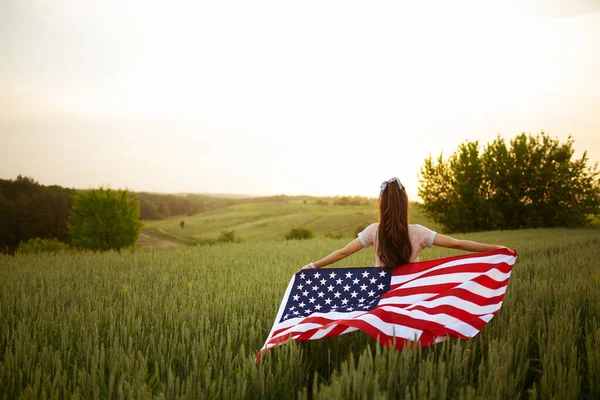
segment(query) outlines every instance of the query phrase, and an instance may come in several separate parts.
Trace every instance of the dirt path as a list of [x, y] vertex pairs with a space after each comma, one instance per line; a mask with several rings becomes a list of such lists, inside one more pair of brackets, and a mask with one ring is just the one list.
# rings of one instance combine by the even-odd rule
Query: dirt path
[[142, 230], [137, 242], [136, 241], [136, 245], [146, 247], [158, 247], [163, 248], [180, 246], [180, 244], [151, 236], [146, 230]]

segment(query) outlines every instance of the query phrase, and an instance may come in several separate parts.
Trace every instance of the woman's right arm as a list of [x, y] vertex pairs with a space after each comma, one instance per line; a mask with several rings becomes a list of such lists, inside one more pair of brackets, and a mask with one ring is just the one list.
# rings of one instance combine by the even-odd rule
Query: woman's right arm
[[505, 248], [505, 246], [480, 243], [468, 240], [461, 240], [457, 239], [444, 235], [440, 234], [436, 234], [433, 243], [434, 245], [442, 247], [462, 250], [476, 252], [483, 252], [498, 249]]

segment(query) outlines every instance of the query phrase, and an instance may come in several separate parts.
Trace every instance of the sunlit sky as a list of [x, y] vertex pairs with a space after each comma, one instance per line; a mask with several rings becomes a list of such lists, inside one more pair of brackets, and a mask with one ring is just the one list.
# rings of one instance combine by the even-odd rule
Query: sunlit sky
[[137, 191], [227, 193], [262, 195], [279, 194], [346, 195], [377, 196], [380, 181], [397, 175], [406, 185], [410, 199], [417, 198], [417, 174], [427, 155], [451, 154], [465, 139], [488, 143], [499, 134], [509, 139], [522, 132], [535, 134], [543, 130], [563, 141], [572, 134], [579, 156], [585, 149], [593, 163], [600, 159], [600, 1], [410, 1], [227, 1], [31, 0], [1, 0], [0, 9], [0, 178], [13, 179], [20, 173], [47, 185], [55, 184], [83, 189], [103, 185]]

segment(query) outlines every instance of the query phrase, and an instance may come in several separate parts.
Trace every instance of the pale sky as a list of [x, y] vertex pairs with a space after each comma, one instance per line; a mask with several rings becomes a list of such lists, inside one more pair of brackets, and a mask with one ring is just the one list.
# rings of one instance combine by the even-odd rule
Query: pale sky
[[13, 179], [19, 174], [33, 177], [42, 184], [84, 188], [106, 185], [138, 191], [257, 194], [377, 195], [380, 181], [397, 175], [406, 185], [410, 199], [416, 199], [418, 172], [428, 154], [451, 153], [466, 139], [489, 143], [498, 133], [509, 139], [522, 132], [539, 133], [542, 129], [563, 142], [571, 133], [579, 156], [585, 149], [593, 163], [600, 160], [600, 0], [563, 1], [559, 0], [461, 1], [227, 1], [31, 0], [0, 0], [0, 178]]

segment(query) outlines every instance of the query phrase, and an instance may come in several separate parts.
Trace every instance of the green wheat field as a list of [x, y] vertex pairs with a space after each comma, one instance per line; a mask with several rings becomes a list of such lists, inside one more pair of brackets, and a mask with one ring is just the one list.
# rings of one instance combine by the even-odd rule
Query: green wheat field
[[[312, 342], [290, 343], [266, 352], [258, 365], [254, 360], [269, 331], [290, 276], [302, 266], [345, 244], [361, 221], [338, 217], [337, 227], [328, 227], [325, 216], [306, 223], [318, 233], [315, 239], [300, 241], [281, 241], [282, 228], [269, 227], [269, 218], [263, 219], [265, 232], [276, 232], [260, 241], [250, 240], [252, 229], [258, 229], [251, 218], [234, 223], [243, 243], [163, 248], [140, 248], [119, 252], [0, 256], [0, 398], [144, 398], [197, 399], [312, 398], [503, 399], [507, 398], [556, 399], [600, 398], [600, 230], [596, 228], [505, 231], [456, 236], [514, 247], [519, 253], [501, 310], [473, 340], [453, 339], [425, 349], [389, 350], [360, 332]], [[373, 266], [373, 249], [365, 249], [335, 266]], [[421, 252], [421, 260], [455, 255], [461, 252], [435, 248]], [[189, 218], [189, 235], [216, 236], [218, 229], [200, 231]], [[327, 229], [338, 230], [349, 237], [328, 240], [320, 234]], [[181, 228], [172, 222], [172, 236]], [[368, 213], [374, 209], [351, 211]], [[216, 217], [204, 215], [196, 219]]]

